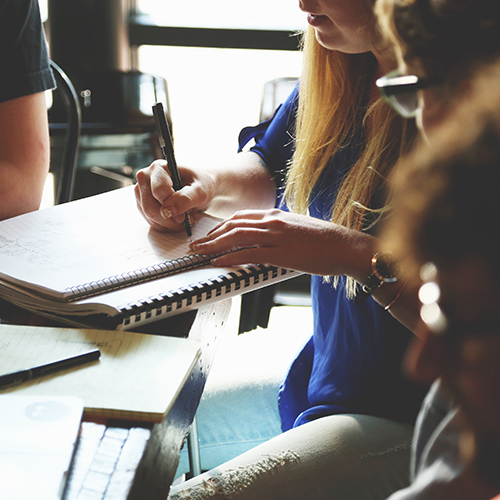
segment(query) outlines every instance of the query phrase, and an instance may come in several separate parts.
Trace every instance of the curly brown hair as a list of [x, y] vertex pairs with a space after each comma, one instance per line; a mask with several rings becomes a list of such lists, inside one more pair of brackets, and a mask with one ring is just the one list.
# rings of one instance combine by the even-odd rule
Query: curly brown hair
[[383, 232], [385, 245], [403, 258], [405, 267], [415, 273], [423, 263], [431, 260], [440, 266], [453, 266], [455, 262], [469, 255], [479, 255], [495, 267], [500, 281], [500, 266], [497, 261], [500, 250], [500, 240], [496, 234], [500, 215], [498, 190], [500, 185], [500, 88], [494, 84], [500, 81], [500, 62], [482, 69], [471, 83], [471, 90], [468, 97], [436, 131], [431, 145], [423, 141], [403, 163], [394, 180], [395, 198], [392, 217], [388, 220]]
[[500, 2], [496, 0], [377, 0], [376, 12], [384, 31], [399, 49], [402, 59], [410, 69], [426, 76], [439, 77], [446, 82], [452, 82], [471, 75], [477, 67], [486, 63], [500, 53]]

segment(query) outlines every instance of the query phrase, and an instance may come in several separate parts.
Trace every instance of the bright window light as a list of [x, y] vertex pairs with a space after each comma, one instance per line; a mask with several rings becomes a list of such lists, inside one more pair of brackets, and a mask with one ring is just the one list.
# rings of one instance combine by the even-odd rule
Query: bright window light
[[137, 0], [138, 10], [149, 15], [154, 22], [161, 25], [197, 27], [255, 29], [275, 29], [290, 30], [301, 29], [303, 25], [303, 17], [298, 7], [298, 0], [244, 0], [213, 0], [209, 2], [205, 0]]
[[[264, 85], [267, 81], [282, 77], [299, 77], [301, 64], [301, 52], [289, 51], [219, 49], [180, 47], [144, 47], [139, 48], [138, 60], [140, 71], [162, 75], [167, 81], [172, 114], [176, 151], [179, 163], [202, 165], [224, 160], [234, 155], [237, 149], [237, 136], [242, 127], [258, 123], [260, 107]], [[173, 26], [250, 29], [275, 29], [297, 31], [304, 27], [304, 17], [298, 6], [298, 0], [255, 0], [251, 2], [239, 0], [185, 0], [181, 2], [170, 0], [136, 0], [139, 11], [150, 16], [151, 21], [158, 24]]]
[[48, 14], [47, 16], [48, 10], [47, 6], [48, 4], [48, 0], [39, 0], [39, 3], [42, 21], [46, 21], [48, 16]]
[[182, 47], [158, 47], [144, 46], [139, 49], [139, 70], [163, 76], [167, 81], [172, 118], [176, 152], [179, 164], [196, 165], [204, 165], [219, 161], [224, 161], [236, 154], [238, 133], [245, 126], [258, 124], [264, 85], [267, 81], [282, 77], [296, 77], [300, 75], [301, 53], [297, 51], [285, 51], [218, 49]]

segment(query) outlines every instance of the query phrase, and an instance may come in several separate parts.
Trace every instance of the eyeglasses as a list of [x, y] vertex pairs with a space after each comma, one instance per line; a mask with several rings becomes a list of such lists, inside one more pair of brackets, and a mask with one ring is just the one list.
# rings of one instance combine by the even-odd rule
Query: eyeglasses
[[439, 82], [434, 78], [421, 78], [414, 75], [402, 75], [396, 70], [376, 80], [376, 84], [384, 100], [389, 104], [401, 115], [406, 118], [411, 118], [416, 116], [420, 108], [418, 96], [418, 91], [429, 87]]

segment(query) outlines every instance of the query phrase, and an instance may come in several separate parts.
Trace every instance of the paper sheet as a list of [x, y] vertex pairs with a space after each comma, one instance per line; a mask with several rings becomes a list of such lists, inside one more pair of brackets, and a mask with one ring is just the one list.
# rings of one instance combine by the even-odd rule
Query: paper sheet
[[97, 346], [101, 352], [100, 360], [39, 378], [14, 387], [0, 388], [0, 394], [77, 396], [83, 399], [85, 408], [84, 417], [107, 417], [160, 422], [170, 408], [191, 372], [200, 354], [199, 343], [191, 340], [119, 331], [87, 330], [0, 325], [0, 375], [34, 366], [86, 351]]

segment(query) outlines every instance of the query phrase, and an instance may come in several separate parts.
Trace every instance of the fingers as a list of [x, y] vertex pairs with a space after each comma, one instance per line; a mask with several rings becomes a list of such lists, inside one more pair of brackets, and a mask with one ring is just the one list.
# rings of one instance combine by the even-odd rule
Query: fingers
[[[219, 266], [231, 266], [245, 264], [269, 264], [311, 273], [328, 275], [332, 274], [332, 255], [341, 255], [349, 239], [337, 236], [336, 225], [326, 221], [317, 221], [307, 216], [275, 210], [240, 212], [218, 225], [208, 236], [194, 241], [189, 248], [194, 252], [207, 255], [216, 254], [225, 254], [213, 259], [213, 264]], [[338, 248], [331, 249], [335, 244]]]
[[[190, 187], [183, 188], [182, 192], [174, 192], [172, 182], [168, 170], [167, 163], [161, 160], [157, 160], [148, 167], [137, 172], [136, 176], [137, 182], [135, 188], [135, 192], [138, 209], [153, 228], [160, 231], [178, 231], [182, 229], [182, 222], [184, 221], [185, 213], [191, 208]], [[195, 214], [194, 219], [200, 218]]]
[[247, 248], [227, 253], [219, 257], [212, 259], [211, 264], [217, 267], [230, 267], [247, 264], [257, 264], [272, 265], [273, 263], [272, 252], [267, 249], [254, 247], [252, 248]]
[[[153, 198], [162, 205], [167, 198], [173, 194], [174, 190], [172, 181], [168, 169], [167, 162], [162, 160], [156, 160], [146, 169], [137, 173], [145, 172], [145, 179], [148, 184]], [[137, 182], [141, 183], [139, 177]]]
[[244, 231], [247, 229], [258, 229], [262, 231], [275, 231], [277, 230], [275, 218], [269, 216], [270, 213], [275, 211], [258, 210], [254, 211], [239, 211], [229, 218], [223, 221], [206, 234], [208, 235], [194, 243], [205, 243], [213, 240], [228, 232], [233, 231], [235, 236], [239, 234], [245, 235]]
[[186, 212], [189, 212], [191, 216], [195, 205], [194, 201], [194, 197], [197, 189], [194, 186], [188, 185], [173, 194], [165, 200], [161, 209], [161, 216], [167, 219], [171, 218], [177, 223], [182, 223]]
[[[144, 205], [141, 201], [141, 196], [139, 188], [137, 184], [134, 189], [135, 191], [137, 207], [140, 212], [152, 228], [156, 230], [161, 232], [174, 231], [179, 231], [183, 230], [182, 224], [179, 224], [172, 220], [164, 219], [158, 215], [159, 211], [159, 205], [153, 212], [150, 207], [148, 210], [144, 210]], [[162, 222], [159, 223], [155, 220], [159, 220]]]
[[256, 226], [255, 221], [263, 221], [267, 219], [271, 216], [276, 216], [281, 212], [278, 210], [243, 210], [235, 213], [229, 218], [223, 221], [211, 230], [206, 236], [213, 236], [219, 232], [238, 225], [244, 226], [246, 220], [248, 224]]
[[158, 203], [154, 201], [151, 194], [146, 192], [147, 187], [146, 185], [140, 186], [138, 182], [134, 187], [135, 196], [138, 209], [150, 225], [156, 229], [160, 229], [154, 219], [154, 214], [158, 209]]
[[174, 221], [167, 220], [161, 216], [161, 205], [154, 197], [151, 191], [149, 182], [145, 182], [144, 177], [139, 171], [137, 175], [138, 181], [134, 188], [137, 206], [139, 210], [148, 223], [155, 229], [160, 231], [175, 230]]
[[167, 163], [160, 161], [156, 161], [148, 167], [139, 171], [136, 175], [137, 182], [135, 186], [135, 191], [136, 199], [139, 210], [152, 227], [158, 229], [165, 225], [161, 215], [161, 208], [164, 200], [173, 193], [172, 183], [168, 174], [165, 170]]
[[276, 246], [276, 242], [280, 239], [280, 232], [276, 225], [275, 217], [270, 215], [273, 211], [264, 211], [243, 211], [235, 213], [232, 217], [222, 222], [209, 232], [206, 237], [201, 238], [192, 243], [190, 247], [193, 252], [207, 254], [226, 252], [231, 249], [235, 248], [239, 249], [249, 247], [267, 247]]
[[222, 227], [220, 232], [209, 237], [202, 238], [192, 243], [190, 247], [192, 251], [197, 253], [208, 254], [224, 252], [234, 248], [261, 247], [268, 247], [275, 246], [279, 239], [277, 234], [258, 227], [253, 227], [249, 224], [245, 224], [231, 229]]

